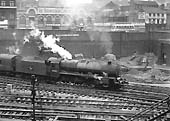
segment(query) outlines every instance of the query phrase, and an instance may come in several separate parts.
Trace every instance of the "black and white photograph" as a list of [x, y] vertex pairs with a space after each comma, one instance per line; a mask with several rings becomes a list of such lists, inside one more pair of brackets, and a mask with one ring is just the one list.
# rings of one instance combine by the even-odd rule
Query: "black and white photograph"
[[0, 121], [170, 121], [170, 0], [0, 0]]

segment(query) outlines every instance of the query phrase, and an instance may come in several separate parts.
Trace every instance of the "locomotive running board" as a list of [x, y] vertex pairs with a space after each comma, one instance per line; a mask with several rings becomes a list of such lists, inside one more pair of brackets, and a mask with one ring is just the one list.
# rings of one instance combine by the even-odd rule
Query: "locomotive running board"
[[99, 79], [101, 78], [102, 80], [102, 78], [115, 79], [114, 77], [104, 77], [93, 74], [86, 74], [72, 73], [64, 72], [60, 72], [61, 75], [68, 75], [73, 76], [86, 77], [90, 78]]

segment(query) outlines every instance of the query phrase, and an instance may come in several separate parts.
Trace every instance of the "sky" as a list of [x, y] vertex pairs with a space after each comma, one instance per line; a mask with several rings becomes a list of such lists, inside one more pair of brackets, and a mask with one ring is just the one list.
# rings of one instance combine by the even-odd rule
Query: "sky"
[[[128, 5], [128, 1], [130, 0], [87, 0], [89, 1], [93, 1], [93, 4], [95, 8], [101, 8], [102, 7], [111, 1], [112, 1], [116, 4], [121, 5]], [[62, 2], [65, 1], [72, 1], [70, 0], [47, 0], [49, 1], [45, 0], [39, 0], [41, 1], [41, 5], [44, 6], [48, 6], [52, 5], [53, 6], [60, 6], [58, 3], [62, 1]], [[157, 1], [159, 3], [161, 3], [170, 2], [170, 0], [154, 0]], [[73, 0], [76, 1], [81, 1], [79, 0]], [[84, 1], [86, 0], [81, 0]]]

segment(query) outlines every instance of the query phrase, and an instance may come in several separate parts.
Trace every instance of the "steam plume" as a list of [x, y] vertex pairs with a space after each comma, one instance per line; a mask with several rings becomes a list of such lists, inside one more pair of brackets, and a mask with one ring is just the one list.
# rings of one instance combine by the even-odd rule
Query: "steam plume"
[[112, 53], [112, 49], [113, 45], [112, 39], [110, 34], [106, 32], [102, 32], [101, 34], [101, 38], [100, 41], [102, 42], [102, 46], [103, 46], [107, 54], [110, 53]]
[[43, 31], [41, 37], [41, 38], [41, 39], [43, 42], [45, 48], [51, 48], [51, 50], [53, 53], [57, 53], [63, 58], [68, 59], [72, 59], [72, 57], [71, 53], [66, 50], [58, 45], [57, 46], [56, 41], [60, 41], [59, 38], [52, 37], [54, 36], [52, 35], [48, 35], [46, 38]]
[[101, 48], [105, 50], [105, 53], [109, 54], [114, 53], [112, 51], [113, 47], [113, 43], [110, 33], [106, 32], [89, 32], [91, 31], [87, 32], [91, 41], [98, 41], [102, 44], [100, 44]]
[[20, 54], [21, 52], [19, 44], [20, 43], [16, 41], [16, 37], [16, 33], [14, 33], [16, 32], [12, 33], [13, 37], [16, 42], [15, 43], [14, 45], [7, 47], [5, 48], [8, 50], [9, 54]]

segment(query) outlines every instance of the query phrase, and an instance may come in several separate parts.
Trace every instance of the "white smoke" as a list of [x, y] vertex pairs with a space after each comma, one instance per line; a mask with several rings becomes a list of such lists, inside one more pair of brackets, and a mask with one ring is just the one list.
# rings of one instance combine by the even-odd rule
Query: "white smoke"
[[24, 43], [29, 42], [29, 40], [28, 36], [24, 36], [24, 40], [23, 44], [26, 44]]
[[[29, 33], [29, 34], [24, 37], [24, 41], [23, 44], [32, 42], [33, 41], [37, 41], [34, 43], [40, 43], [35, 46], [38, 46], [41, 50], [41, 47], [50, 48], [53, 53], [58, 53], [62, 58], [67, 59], [72, 59], [72, 57], [71, 53], [58, 45], [57, 44], [56, 42], [59, 42], [60, 40], [59, 38], [55, 38], [53, 35], [49, 35], [45, 36], [44, 32], [39, 31], [39, 29], [37, 29], [34, 27], [33, 27], [34, 29], [30, 32]], [[43, 43], [38, 42], [40, 41]]]
[[41, 35], [41, 31], [40, 33], [39, 29], [34, 29], [30, 32], [30, 36], [35, 37], [37, 37]]
[[100, 41], [102, 42], [102, 46], [103, 46], [107, 54], [111, 54], [112, 53], [113, 45], [112, 39], [110, 33], [104, 32], [102, 32], [101, 35]]
[[9, 54], [20, 54], [21, 53], [18, 43], [16, 41], [15, 45], [13, 45], [5, 48], [8, 50]]
[[56, 43], [57, 40], [59, 43], [60, 39], [58, 38], [56, 38], [52, 35], [47, 35], [45, 38], [44, 32], [42, 32], [41, 37], [41, 39], [43, 43], [45, 48], [50, 48], [53, 53], [58, 53], [62, 58], [67, 59], [72, 59], [72, 57], [71, 53], [66, 50], [58, 45]]
[[[7, 47], [6, 48], [9, 54], [20, 54], [21, 52], [18, 42], [15, 42], [15, 44], [11, 46]], [[12, 34], [15, 41], [16, 41], [16, 33], [14, 31]]]

